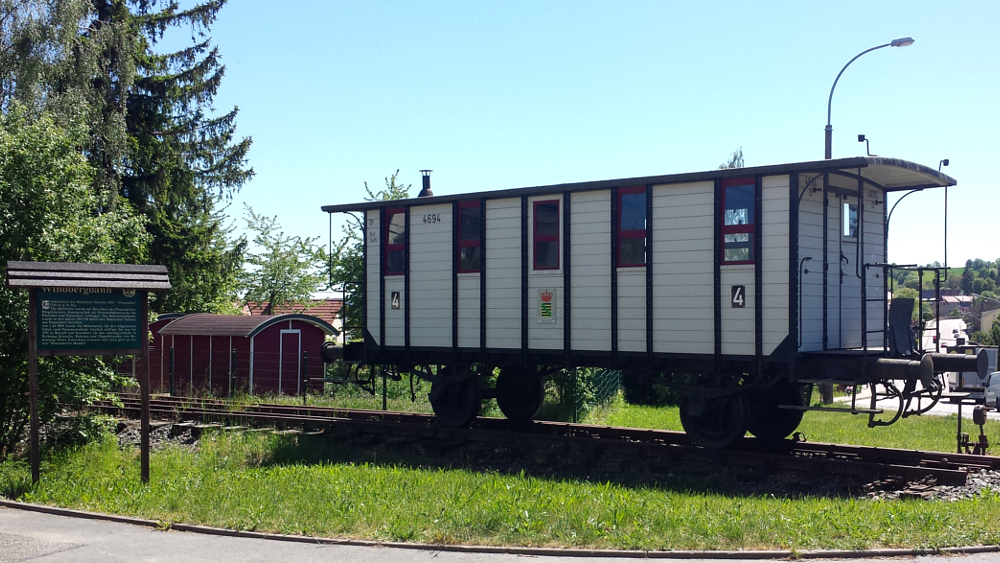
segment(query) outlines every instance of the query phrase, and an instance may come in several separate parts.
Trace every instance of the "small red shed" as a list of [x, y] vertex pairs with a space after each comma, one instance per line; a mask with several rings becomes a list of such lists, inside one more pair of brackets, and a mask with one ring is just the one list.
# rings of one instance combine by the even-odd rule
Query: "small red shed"
[[200, 390], [210, 390], [214, 394], [226, 394], [230, 392], [299, 394], [304, 392], [303, 380], [309, 378], [321, 379], [325, 371], [320, 352], [327, 335], [336, 336], [339, 332], [328, 323], [314, 316], [302, 314], [289, 314], [265, 316], [240, 316], [203, 313], [179, 316], [157, 327], [159, 320], [150, 327], [154, 337], [151, 352], [151, 364], [158, 364], [160, 390], [169, 390], [171, 369], [173, 374], [174, 391], [178, 393], [193, 393]]

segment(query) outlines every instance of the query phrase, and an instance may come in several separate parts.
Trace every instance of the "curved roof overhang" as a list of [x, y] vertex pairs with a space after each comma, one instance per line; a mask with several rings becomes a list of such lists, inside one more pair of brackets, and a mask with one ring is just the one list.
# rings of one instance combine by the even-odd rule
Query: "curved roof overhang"
[[160, 334], [171, 335], [216, 336], [252, 337], [276, 324], [296, 320], [302, 321], [318, 327], [328, 334], [336, 336], [340, 332], [328, 323], [314, 316], [296, 313], [279, 315], [220, 315], [205, 313], [200, 313], [181, 316], [169, 323], [160, 330]]
[[908, 161], [893, 158], [864, 156], [838, 159], [824, 160], [689, 173], [550, 185], [461, 194], [437, 196], [404, 200], [364, 202], [322, 206], [322, 210], [329, 213], [359, 211], [382, 208], [388, 205], [428, 205], [467, 200], [472, 196], [479, 198], [503, 198], [552, 194], [570, 191], [586, 191], [607, 189], [624, 186], [687, 183], [748, 176], [773, 176], [798, 173], [828, 173], [859, 177], [872, 186], [888, 192], [952, 186], [957, 184], [955, 179], [932, 168]]

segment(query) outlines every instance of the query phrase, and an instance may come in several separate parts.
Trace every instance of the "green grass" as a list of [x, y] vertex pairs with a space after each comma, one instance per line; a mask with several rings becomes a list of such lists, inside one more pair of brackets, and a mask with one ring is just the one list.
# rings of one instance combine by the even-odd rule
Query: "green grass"
[[[679, 469], [671, 463], [642, 459], [621, 460], [609, 453], [598, 459], [560, 450], [509, 450], [484, 443], [473, 451], [447, 443], [419, 443], [400, 436], [398, 448], [387, 447], [382, 438], [333, 436], [277, 436], [258, 433], [219, 433], [204, 435], [196, 451], [172, 448], [152, 453], [150, 485], [140, 484], [138, 452], [133, 448], [121, 449], [112, 437], [85, 446], [48, 451], [43, 462], [41, 483], [32, 487], [27, 465], [19, 459], [0, 464], [0, 494], [17, 500], [152, 519], [267, 532], [413, 542], [667, 550], [690, 549], [863, 549], [883, 547], [937, 547], [1000, 543], [1000, 493], [955, 502], [885, 501], [803, 495], [773, 487], [773, 493], [733, 493], [732, 482], [760, 479], [751, 469], [704, 467]], [[810, 440], [954, 451], [955, 417], [913, 417], [887, 428], [867, 429], [867, 417], [836, 413], [807, 413], [800, 429]], [[634, 407], [618, 399], [603, 409], [592, 410], [585, 423], [680, 430], [677, 408]], [[398, 410], [413, 410], [407, 382], [398, 383], [396, 401]], [[1000, 444], [1000, 423], [990, 421], [986, 429], [992, 444]], [[345, 401], [368, 399], [344, 393], [321, 401], [342, 406]], [[483, 465], [474, 461], [476, 455], [492, 459]], [[427, 405], [425, 388], [416, 406]], [[551, 464], [557, 468], [547, 473], [538, 464]]]
[[198, 453], [173, 448], [153, 454], [151, 484], [139, 484], [137, 452], [120, 449], [112, 438], [48, 457], [42, 468], [43, 479], [35, 489], [26, 490], [27, 469], [23, 463], [0, 464], [0, 491], [18, 493], [19, 500], [174, 522], [186, 522], [244, 530], [416, 542], [641, 549], [858, 549], [880, 547], [931, 547], [1000, 543], [1000, 494], [954, 503], [756, 496], [727, 496], [697, 491], [577, 480], [536, 478], [522, 474], [414, 467], [394, 464], [312, 460], [317, 449], [337, 450], [336, 443], [315, 443], [328, 438], [216, 434], [202, 440]]

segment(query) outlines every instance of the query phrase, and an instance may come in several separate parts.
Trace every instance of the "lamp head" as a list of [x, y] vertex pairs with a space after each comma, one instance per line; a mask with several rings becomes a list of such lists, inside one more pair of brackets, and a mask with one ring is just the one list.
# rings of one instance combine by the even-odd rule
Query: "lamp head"
[[865, 142], [866, 140], [866, 138], [864, 134], [859, 134], [858, 137], [858, 142]]
[[910, 37], [905, 37], [903, 38], [894, 39], [890, 43], [890, 47], [903, 47], [911, 45], [914, 43], [914, 39]]
[[950, 162], [950, 160], [948, 159], [944, 159], [939, 162], [939, 167], [938, 171], [940, 171], [942, 167], [943, 166], [949, 166]]

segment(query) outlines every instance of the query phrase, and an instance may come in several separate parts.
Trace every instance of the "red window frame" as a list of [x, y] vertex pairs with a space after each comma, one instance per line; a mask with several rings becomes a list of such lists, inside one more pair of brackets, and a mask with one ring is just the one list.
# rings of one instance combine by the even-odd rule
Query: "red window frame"
[[383, 245], [384, 275], [388, 276], [393, 275], [405, 275], [405, 262], [402, 268], [398, 269], [390, 269], [390, 265], [388, 257], [391, 252], [402, 252], [405, 258], [406, 243], [408, 242], [408, 233], [404, 233], [404, 243], [390, 244], [389, 231], [392, 216], [398, 214], [404, 215], [404, 226], [405, 224], [405, 218], [406, 208], [401, 207], [399, 208], [385, 208], [383, 218], [384, 218], [382, 230], [383, 234]]
[[[476, 208], [480, 210], [480, 221], [485, 221], [482, 205], [480, 201], [458, 202], [458, 234], [457, 232], [458, 243], [457, 253], [455, 257], [456, 263], [456, 269], [458, 273], [477, 273], [481, 271], [483, 258], [482, 247], [482, 230], [475, 233], [474, 239], [467, 241], [463, 235], [462, 226], [462, 213], [464, 209]], [[463, 269], [461, 257], [463, 249], [476, 247], [480, 248], [480, 267]]]
[[[560, 235], [561, 219], [560, 214], [561, 208], [559, 199], [543, 200], [533, 202], [533, 270], [544, 271], [559, 270], [561, 253], [560, 242]], [[540, 205], [556, 204], [556, 212], [557, 226], [555, 235], [538, 235], [538, 209]], [[556, 242], [556, 265], [551, 267], [547, 266], [540, 267], [538, 263], [538, 245], [545, 242]]]
[[[721, 180], [721, 206], [719, 210], [721, 228], [720, 239], [721, 265], [727, 265], [754, 264], [756, 248], [756, 227], [755, 220], [757, 200], [757, 185], [754, 177], [740, 178]], [[750, 210], [747, 224], [741, 225], [726, 225], [725, 221], [727, 188], [735, 186], [752, 186], [754, 195], [753, 204]], [[747, 234], [750, 246], [750, 260], [726, 260], [725, 238], [727, 234]]]
[[[635, 229], [627, 230], [623, 228], [622, 215], [624, 209], [623, 204], [623, 196], [634, 194], [642, 194], [648, 197], [646, 187], [640, 185], [639, 187], [625, 188], [619, 189], [616, 194], [617, 202], [617, 206], [616, 229], [618, 229], [617, 237], [616, 260], [617, 267], [641, 267], [646, 266], [647, 262], [645, 251], [648, 246], [646, 243], [647, 229]], [[622, 261], [622, 254], [621, 250], [623, 242], [629, 239], [642, 239], [644, 249], [643, 258], [642, 262], [628, 263]], [[644, 223], [648, 225], [649, 219], [647, 212], [648, 207], [644, 206], [643, 211], [643, 215], [645, 219]]]

